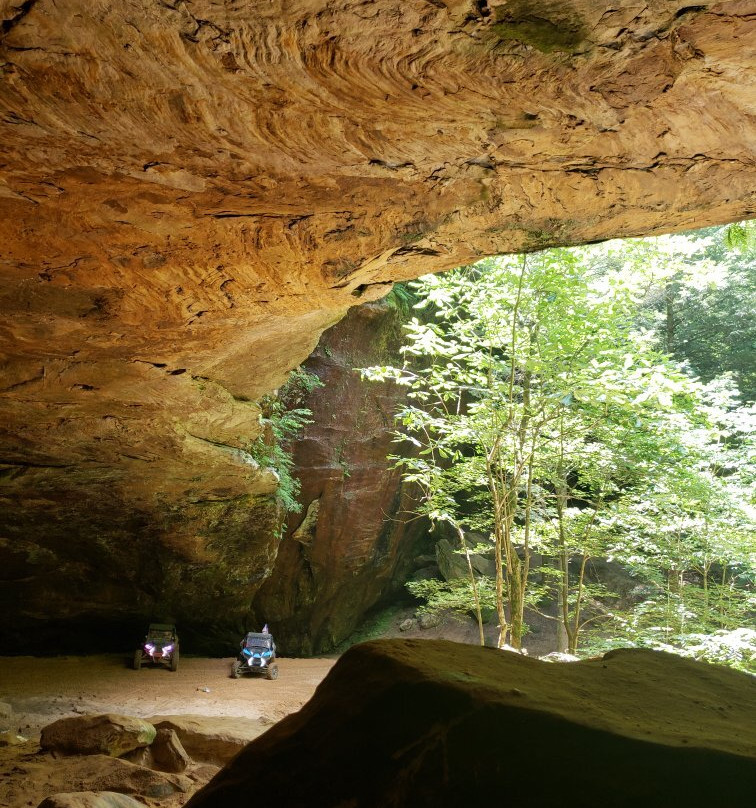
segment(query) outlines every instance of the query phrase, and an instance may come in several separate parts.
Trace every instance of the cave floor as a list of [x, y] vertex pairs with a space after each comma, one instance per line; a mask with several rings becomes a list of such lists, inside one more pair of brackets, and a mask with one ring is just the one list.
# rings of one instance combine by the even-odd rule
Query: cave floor
[[[248, 676], [235, 681], [229, 677], [232, 660], [182, 657], [178, 672], [146, 667], [138, 672], [129, 668], [125, 657], [113, 655], [39, 658], [27, 657], [0, 657], [0, 700], [13, 706], [11, 728], [30, 740], [18, 746], [0, 747], [0, 805], [15, 808], [38, 805], [49, 794], [65, 790], [65, 759], [40, 753], [38, 743], [41, 728], [63, 717], [84, 714], [112, 713], [147, 718], [158, 715], [195, 715], [233, 719], [248, 718], [273, 723], [303, 707], [336, 659], [279, 659], [279, 678], [274, 681]], [[164, 806], [181, 804], [191, 795], [185, 794], [184, 799], [153, 802]]]

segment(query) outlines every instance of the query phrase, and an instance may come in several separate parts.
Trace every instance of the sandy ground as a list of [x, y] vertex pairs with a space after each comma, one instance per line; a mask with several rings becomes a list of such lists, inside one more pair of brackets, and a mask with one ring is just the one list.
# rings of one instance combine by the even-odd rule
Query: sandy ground
[[[253, 675], [234, 680], [229, 677], [232, 660], [182, 657], [179, 670], [173, 673], [163, 668], [129, 669], [124, 657], [108, 655], [86, 657], [62, 657], [43, 659], [28, 657], [0, 657], [0, 700], [13, 706], [11, 728], [30, 740], [20, 746], [0, 747], [0, 806], [11, 808], [37, 806], [47, 795], [66, 789], [65, 768], [72, 768], [73, 759], [56, 759], [39, 751], [38, 741], [41, 728], [62, 717], [80, 714], [114, 713], [145, 718], [157, 715], [197, 715], [219, 717], [260, 719], [274, 723], [304, 705], [334, 663], [335, 659], [279, 659], [279, 678], [273, 682]], [[171, 806], [182, 804], [183, 798], [157, 801], [145, 800], [148, 804]]]
[[260, 718], [276, 721], [301, 707], [311, 696], [315, 688], [334, 664], [334, 659], [279, 659], [279, 678], [271, 682], [261, 677], [247, 676], [235, 681], [229, 677], [232, 660], [182, 657], [178, 671], [173, 673], [164, 668], [145, 667], [139, 671], [131, 670], [121, 656], [103, 655], [87, 657], [62, 657], [43, 659], [28, 657], [0, 657], [0, 700], [12, 704], [16, 730], [31, 739], [38, 738], [40, 728], [63, 716], [111, 712], [144, 718], [155, 715], [182, 714]]

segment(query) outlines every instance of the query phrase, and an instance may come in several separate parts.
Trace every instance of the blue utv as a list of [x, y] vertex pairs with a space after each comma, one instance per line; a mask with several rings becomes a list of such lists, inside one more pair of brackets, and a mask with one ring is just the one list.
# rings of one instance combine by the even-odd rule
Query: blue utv
[[278, 678], [278, 667], [276, 663], [276, 646], [271, 634], [266, 632], [262, 633], [248, 632], [240, 644], [241, 650], [233, 665], [231, 673], [232, 678], [237, 679], [246, 674], [264, 675], [269, 681]]

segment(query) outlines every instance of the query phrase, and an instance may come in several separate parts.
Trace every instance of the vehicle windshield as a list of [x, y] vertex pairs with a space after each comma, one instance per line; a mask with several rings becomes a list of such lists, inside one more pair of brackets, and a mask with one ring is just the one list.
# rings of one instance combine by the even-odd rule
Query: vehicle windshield
[[172, 642], [174, 638], [172, 632], [162, 631], [153, 631], [148, 634], [146, 640], [152, 642], [157, 642], [163, 644], [168, 644]]
[[268, 649], [272, 648], [273, 639], [271, 635], [255, 634], [248, 634], [245, 638], [244, 647], [249, 648], [257, 648]]

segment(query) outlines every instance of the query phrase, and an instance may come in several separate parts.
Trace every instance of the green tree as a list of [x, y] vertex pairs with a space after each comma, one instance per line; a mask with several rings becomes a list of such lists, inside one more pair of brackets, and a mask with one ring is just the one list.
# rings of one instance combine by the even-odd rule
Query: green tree
[[756, 307], [756, 249], [752, 244], [754, 229], [753, 222], [741, 226], [749, 236], [748, 248], [727, 249], [727, 232], [740, 232], [741, 225], [711, 228], [691, 233], [656, 238], [613, 241], [583, 250], [584, 259], [596, 268], [603, 267], [633, 280], [639, 299], [637, 324], [655, 333], [658, 346], [679, 362], [688, 364], [691, 371], [707, 383], [727, 372], [733, 376], [745, 401], [756, 401], [756, 319], [752, 316]]
[[[671, 371], [653, 350], [650, 335], [633, 330], [634, 292], [622, 279], [586, 269], [578, 251], [552, 250], [532, 256], [491, 260], [441, 276], [426, 276], [414, 287], [421, 300], [415, 308], [432, 307], [433, 320], [409, 323], [404, 367], [367, 369], [368, 378], [393, 379], [409, 388], [410, 403], [399, 412], [400, 440], [408, 440], [420, 449], [415, 458], [397, 458], [406, 478], [419, 484], [425, 493], [423, 512], [432, 519], [449, 522], [458, 530], [491, 531], [494, 546], [496, 607], [500, 630], [499, 643], [521, 648], [525, 607], [532, 594], [529, 584], [533, 548], [554, 553], [560, 565], [562, 617], [572, 647], [576, 644], [575, 613], [579, 624], [584, 575], [577, 575], [577, 595], [570, 593], [570, 564], [574, 550], [567, 534], [582, 535], [586, 547], [594, 532], [585, 525], [575, 533], [568, 526], [568, 504], [576, 498], [596, 509], [614, 484], [604, 468], [605, 491], [601, 491], [599, 465], [588, 463], [597, 433], [622, 423], [641, 425], [641, 415], [654, 402], [667, 407], [684, 388], [684, 377]], [[556, 543], [548, 543], [549, 507], [556, 520]]]

